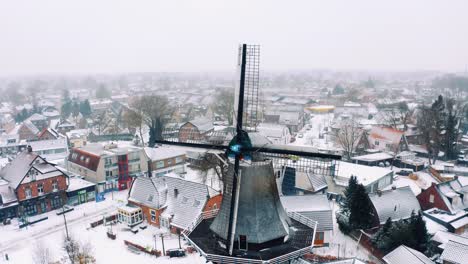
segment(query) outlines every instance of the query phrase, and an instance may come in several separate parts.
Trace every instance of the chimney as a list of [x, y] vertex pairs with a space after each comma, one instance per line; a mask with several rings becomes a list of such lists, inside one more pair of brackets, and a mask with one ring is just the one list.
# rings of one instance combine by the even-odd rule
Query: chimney
[[381, 190], [377, 190], [376, 192], [379, 197], [381, 197], [382, 193], [382, 191]]
[[28, 153], [32, 153], [32, 151], [33, 151], [31, 146], [29, 144], [27, 147], [27, 151]]
[[396, 190], [396, 186], [394, 185], [392, 185], [392, 190]]

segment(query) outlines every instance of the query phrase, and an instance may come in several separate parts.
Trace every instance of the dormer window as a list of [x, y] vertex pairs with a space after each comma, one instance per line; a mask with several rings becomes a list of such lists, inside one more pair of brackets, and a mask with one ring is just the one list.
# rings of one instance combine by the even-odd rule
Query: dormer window
[[147, 201], [149, 202], [153, 202], [154, 197], [151, 193], [150, 195], [148, 195]]

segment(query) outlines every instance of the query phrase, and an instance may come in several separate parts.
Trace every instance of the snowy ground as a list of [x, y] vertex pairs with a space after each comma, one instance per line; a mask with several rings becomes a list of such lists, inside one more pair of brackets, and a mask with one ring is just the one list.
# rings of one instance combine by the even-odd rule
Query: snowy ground
[[336, 213], [339, 209], [339, 205], [333, 200], [331, 204], [333, 212], [333, 218], [334, 228], [333, 233], [330, 239], [330, 243], [329, 247], [316, 248], [312, 249], [315, 254], [324, 255], [328, 255], [335, 256], [341, 258], [351, 258], [356, 257], [362, 260], [368, 260], [372, 261], [376, 263], [382, 263], [372, 255], [369, 251], [358, 244], [358, 242], [349, 236], [345, 235], [339, 230], [338, 225], [336, 219]]
[[[317, 114], [312, 117], [305, 125], [302, 130], [297, 133], [295, 141], [290, 145], [301, 146], [311, 146], [317, 148], [317, 150], [322, 149], [332, 150], [337, 148], [330, 138], [330, 131], [325, 131], [325, 127], [329, 127], [334, 117], [333, 112], [328, 114]], [[302, 135], [302, 137], [299, 136]]]
[[[135, 234], [131, 233], [128, 228], [122, 224], [115, 225], [113, 229], [117, 234], [117, 239], [114, 241], [107, 238], [106, 233], [108, 227], [100, 226], [93, 229], [89, 228], [89, 223], [102, 218], [103, 214], [109, 214], [115, 212], [117, 207], [124, 202], [127, 196], [127, 191], [114, 192], [114, 201], [110, 193], [106, 195], [106, 200], [99, 203], [91, 202], [77, 206], [74, 211], [67, 213], [68, 232], [82, 242], [89, 242], [93, 248], [94, 255], [98, 263], [195, 263], [206, 263], [198, 254], [191, 254], [186, 257], [170, 259], [166, 257], [156, 258], [143, 253], [135, 254], [128, 250], [124, 244], [123, 239], [142, 245], [154, 248], [155, 243], [153, 234], [165, 234], [164, 242], [166, 250], [172, 248], [178, 248], [178, 237], [169, 234], [168, 230], [163, 230], [151, 226]], [[15, 220], [11, 226], [0, 226], [0, 263], [19, 264], [33, 263], [34, 249], [40, 244], [48, 249], [53, 260], [60, 260], [64, 255], [62, 248], [62, 243], [65, 233], [63, 216], [57, 216], [54, 211], [46, 214], [50, 219], [30, 226], [26, 229], [19, 229]], [[158, 250], [162, 250], [161, 237], [157, 237], [156, 246]], [[10, 261], [5, 261], [3, 256], [8, 253]], [[183, 239], [182, 246], [186, 246]]]

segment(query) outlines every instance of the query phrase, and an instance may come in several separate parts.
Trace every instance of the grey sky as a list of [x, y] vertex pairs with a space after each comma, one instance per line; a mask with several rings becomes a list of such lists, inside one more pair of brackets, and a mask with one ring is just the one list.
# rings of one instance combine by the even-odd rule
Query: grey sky
[[361, 70], [430, 70], [463, 71], [468, 63], [468, 1], [464, 0], [402, 0], [380, 1], [370, 0], [334, 1], [330, 0], [284, 1], [222, 1], [179, 1], [175, 0], [155, 1], [82, 0], [78, 1], [17, 0], [9, 1], [0, 1], [0, 75], [10, 74], [64, 72], [69, 73], [147, 71], [234, 71], [238, 43], [244, 42], [261, 45], [261, 65], [264, 70], [313, 69], [319, 68]]

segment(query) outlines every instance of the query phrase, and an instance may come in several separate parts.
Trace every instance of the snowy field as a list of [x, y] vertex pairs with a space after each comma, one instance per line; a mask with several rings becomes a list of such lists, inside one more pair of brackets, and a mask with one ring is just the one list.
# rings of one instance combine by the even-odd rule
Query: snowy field
[[[114, 192], [114, 201], [110, 193], [106, 195], [106, 200], [98, 203], [92, 202], [77, 206], [74, 211], [67, 213], [67, 222], [70, 235], [84, 243], [88, 242], [92, 247], [97, 263], [137, 263], [141, 264], [152, 263], [205, 263], [205, 260], [195, 253], [183, 258], [153, 257], [143, 253], [136, 254], [128, 250], [123, 241], [126, 240], [147, 247], [154, 248], [155, 242], [153, 235], [157, 234], [156, 248], [162, 251], [162, 243], [159, 234], [164, 234], [165, 249], [178, 248], [179, 244], [177, 235], [171, 235], [168, 231], [149, 226], [145, 230], [141, 230], [136, 234], [131, 233], [128, 227], [122, 224], [114, 225], [113, 229], [117, 234], [117, 240], [111, 240], [105, 235], [108, 227], [100, 226], [93, 228], [89, 228], [90, 222], [100, 219], [106, 214], [115, 213], [118, 206], [124, 203], [128, 191]], [[17, 264], [24, 264], [33, 263], [34, 251], [40, 245], [48, 249], [52, 260], [56, 261], [61, 259], [66, 255], [62, 248], [65, 232], [63, 216], [57, 216], [54, 211], [46, 214], [50, 219], [19, 230], [16, 219], [10, 226], [0, 226], [0, 263]], [[4, 257], [7, 253], [10, 261], [5, 261]], [[182, 247], [186, 246], [183, 240], [181, 240]]]

